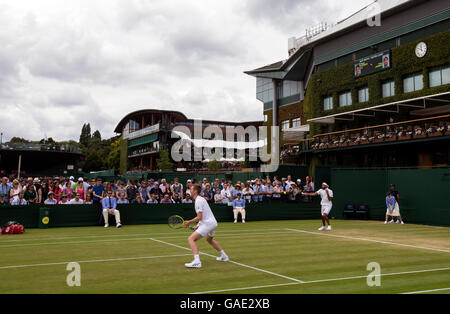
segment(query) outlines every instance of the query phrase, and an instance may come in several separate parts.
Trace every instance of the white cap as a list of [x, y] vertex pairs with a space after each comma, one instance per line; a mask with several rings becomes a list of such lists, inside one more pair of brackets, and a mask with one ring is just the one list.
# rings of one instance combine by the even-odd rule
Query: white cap
[[71, 175], [69, 179], [71, 180], [74, 180], [74, 177], [72, 176]]
[[328, 187], [330, 186], [328, 184], [324, 182], [323, 184], [322, 182], [322, 185], [326, 185]]
[[79, 181], [83, 182], [84, 181], [82, 177], [79, 177], [78, 179], [78, 183]]

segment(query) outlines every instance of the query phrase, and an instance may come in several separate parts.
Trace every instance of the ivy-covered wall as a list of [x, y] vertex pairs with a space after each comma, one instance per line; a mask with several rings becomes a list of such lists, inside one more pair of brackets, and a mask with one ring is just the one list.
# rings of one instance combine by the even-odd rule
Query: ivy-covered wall
[[120, 153], [120, 174], [124, 175], [127, 171], [128, 159], [128, 140], [124, 139], [123, 138], [121, 142]]
[[[384, 104], [438, 93], [450, 91], [450, 86], [446, 85], [433, 88], [429, 88], [429, 78], [428, 73], [430, 68], [450, 63], [450, 30], [448, 30], [392, 49], [392, 68], [388, 70], [358, 78], [354, 78], [354, 62], [313, 74], [310, 79], [305, 97], [304, 109], [308, 119]], [[419, 72], [423, 72], [424, 90], [403, 94], [403, 80], [404, 76]], [[383, 98], [381, 88], [382, 82], [393, 79], [395, 83], [395, 96]], [[339, 94], [351, 90], [353, 106], [339, 107]], [[426, 42], [429, 50], [424, 58], [418, 58], [415, 54], [415, 46], [422, 41]], [[358, 89], [365, 86], [369, 87], [369, 101], [364, 103], [358, 103]], [[323, 111], [323, 100], [324, 96], [332, 96], [334, 109]], [[320, 126], [316, 122], [311, 124], [311, 135], [319, 134]]]

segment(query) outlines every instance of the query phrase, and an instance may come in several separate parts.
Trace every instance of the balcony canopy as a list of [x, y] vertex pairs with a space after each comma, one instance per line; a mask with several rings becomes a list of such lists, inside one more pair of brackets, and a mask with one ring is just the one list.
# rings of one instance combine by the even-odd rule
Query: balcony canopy
[[313, 123], [334, 124], [336, 120], [353, 121], [357, 117], [375, 117], [377, 112], [385, 112], [395, 114], [399, 113], [401, 107], [411, 108], [410, 115], [425, 116], [435, 114], [441, 114], [450, 112], [450, 92], [446, 92], [444, 93], [436, 94], [389, 103], [340, 113], [309, 119], [308, 122]]

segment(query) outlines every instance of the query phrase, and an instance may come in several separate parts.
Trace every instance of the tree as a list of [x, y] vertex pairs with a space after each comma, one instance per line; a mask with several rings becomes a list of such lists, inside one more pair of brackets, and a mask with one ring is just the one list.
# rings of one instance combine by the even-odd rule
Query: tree
[[93, 133], [92, 138], [94, 138], [99, 139], [101, 142], [101, 133], [97, 130]]
[[172, 170], [173, 168], [173, 163], [170, 161], [169, 152], [168, 150], [161, 150], [160, 155], [160, 159], [159, 157], [156, 161], [158, 169], [163, 170]]
[[91, 128], [89, 123], [85, 124], [84, 123], [81, 132], [79, 141], [81, 145], [87, 146], [89, 141], [91, 138]]
[[22, 138], [16, 137], [14, 137], [8, 142], [12, 144], [19, 143], [23, 144], [24, 143], [29, 143], [31, 142], [27, 140]]
[[113, 169], [116, 170], [120, 169], [120, 153], [121, 143], [122, 141], [120, 137], [119, 139], [110, 144], [111, 150], [108, 155], [107, 160], [107, 164], [109, 168], [109, 169]]

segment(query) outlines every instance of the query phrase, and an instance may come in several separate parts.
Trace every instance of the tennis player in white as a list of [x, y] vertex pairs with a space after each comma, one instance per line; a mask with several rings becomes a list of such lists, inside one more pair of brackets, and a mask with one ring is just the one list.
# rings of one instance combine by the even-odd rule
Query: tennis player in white
[[191, 220], [185, 221], [185, 226], [188, 227], [195, 222], [199, 224], [193, 229], [195, 230], [188, 239], [188, 241], [194, 255], [194, 261], [185, 264], [186, 267], [191, 268], [201, 268], [202, 266], [199, 255], [198, 244], [195, 242], [206, 236], [206, 241], [218, 251], [222, 256], [217, 257], [217, 261], [229, 262], [229, 259], [219, 243], [214, 240], [215, 231], [218, 225], [211, 209], [206, 200], [200, 196], [201, 192], [201, 185], [193, 185], [190, 190], [192, 197], [195, 201], [195, 209], [197, 216]]
[[[312, 196], [318, 196], [318, 194], [321, 198], [321, 207], [322, 223], [322, 227], [318, 229], [319, 231], [328, 230], [332, 230], [329, 220], [328, 216], [332, 208], [333, 192], [329, 187], [327, 183], [323, 183], [322, 188], [318, 191], [314, 193], [302, 193], [303, 195]], [[326, 224], [328, 224], [328, 227], [326, 227]]]

